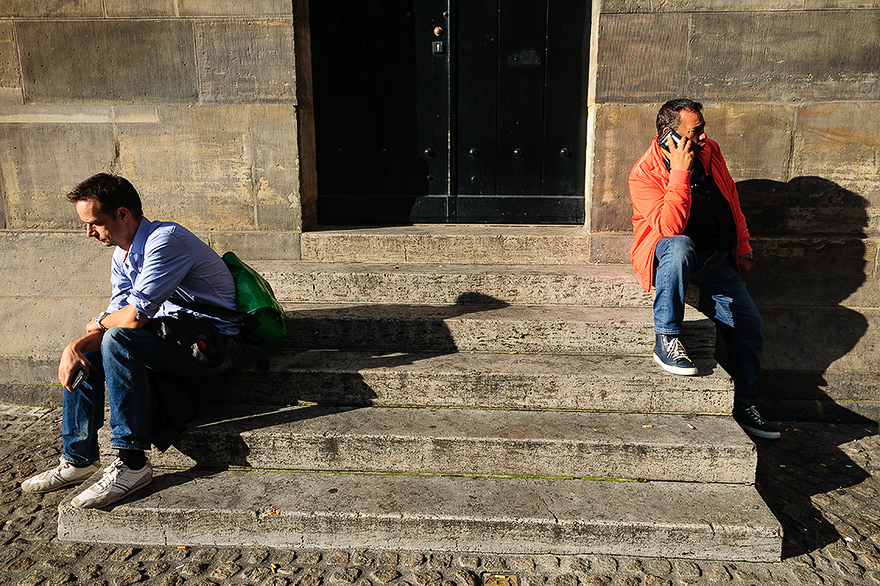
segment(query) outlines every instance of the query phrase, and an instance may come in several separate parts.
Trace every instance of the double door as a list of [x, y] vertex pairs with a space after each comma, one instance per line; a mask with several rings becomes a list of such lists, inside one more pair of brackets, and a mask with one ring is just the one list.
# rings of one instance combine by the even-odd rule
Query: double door
[[310, 18], [318, 184], [318, 221], [323, 224], [354, 223], [463, 222], [518, 223], [582, 223], [584, 218], [584, 177], [589, 3], [582, 0], [372, 0], [365, 2], [311, 1]]

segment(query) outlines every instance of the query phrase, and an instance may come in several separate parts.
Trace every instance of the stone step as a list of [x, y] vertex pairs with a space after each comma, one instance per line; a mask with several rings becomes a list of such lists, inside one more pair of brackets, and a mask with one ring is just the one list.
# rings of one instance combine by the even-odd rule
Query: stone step
[[58, 539], [86, 542], [149, 545], [261, 546], [274, 548], [480, 552], [504, 554], [610, 554], [702, 559], [778, 561], [781, 555], [782, 529], [752, 485], [650, 482], [620, 482], [519, 478], [349, 474], [193, 470], [158, 473], [151, 486], [105, 510], [72, 508], [69, 495], [59, 507]]
[[277, 296], [282, 302], [379, 303], [429, 305], [578, 305], [600, 307], [651, 307], [653, 297], [641, 289], [631, 268], [627, 265], [572, 265], [568, 266], [536, 265], [394, 263], [334, 263], [271, 261], [252, 261], [251, 265], [271, 283]]
[[[276, 407], [222, 406], [200, 409], [200, 416], [168, 451], [151, 455], [154, 466], [216, 468], [242, 467], [258, 469], [564, 477], [588, 477], [724, 483], [754, 483], [757, 456], [754, 444], [730, 417], [713, 416], [414, 408], [352, 408], [317, 406]], [[109, 454], [109, 432], [102, 441]]]
[[[509, 306], [449, 305], [437, 306], [394, 304], [334, 304], [299, 303], [286, 305], [288, 336], [283, 343], [285, 347], [317, 349], [327, 348], [426, 351], [504, 352], [646, 356], [652, 355], [654, 342], [653, 312], [651, 308], [610, 308], [575, 306]], [[713, 356], [715, 344], [715, 328], [711, 321], [688, 306], [682, 339], [691, 356]]]
[[459, 224], [440, 225], [430, 224], [409, 226], [324, 228], [303, 233], [301, 237], [301, 255], [303, 260], [314, 262], [414, 262], [421, 263], [468, 262], [502, 264], [590, 264], [591, 239], [583, 226], [530, 226]]
[[668, 374], [648, 357], [455, 353], [422, 353], [316, 350], [312, 351], [282, 351], [271, 354], [269, 372], [260, 372], [250, 365], [226, 377], [205, 381], [196, 388], [200, 403], [294, 404], [298, 401], [346, 405], [422, 406], [521, 409], [535, 409], [669, 413], [729, 414], [732, 406], [732, 385], [728, 376], [712, 358], [695, 359], [701, 375], [685, 377]]

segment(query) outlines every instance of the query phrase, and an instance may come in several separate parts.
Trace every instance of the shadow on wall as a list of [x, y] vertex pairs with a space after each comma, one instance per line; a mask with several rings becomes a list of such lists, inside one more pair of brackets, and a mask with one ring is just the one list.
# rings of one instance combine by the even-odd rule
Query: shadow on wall
[[[841, 521], [822, 513], [812, 500], [819, 495], [833, 495], [839, 488], [856, 486], [871, 475], [855, 463], [841, 446], [876, 433], [877, 386], [872, 375], [858, 369], [865, 360], [853, 355], [869, 328], [866, 317], [842, 304], [867, 283], [866, 239], [868, 224], [868, 200], [831, 181], [817, 177], [798, 177], [786, 183], [766, 180], [748, 180], [737, 184], [743, 211], [748, 221], [756, 260], [747, 285], [765, 320], [764, 368], [760, 382], [760, 413], [775, 421], [845, 421], [864, 424], [836, 426], [806, 423], [789, 426], [778, 441], [756, 440], [758, 455], [756, 481], [761, 494], [784, 528], [783, 559], [807, 554], [844, 539], [835, 527]], [[847, 369], [831, 367], [846, 356]]]
[[866, 282], [866, 230], [868, 226], [868, 200], [831, 181], [817, 177], [798, 177], [786, 183], [767, 180], [748, 180], [737, 184], [743, 211], [748, 222], [757, 261], [748, 282], [750, 291], [765, 320], [764, 369], [760, 383], [762, 413], [771, 419], [796, 420], [860, 421], [868, 417], [876, 420], [877, 386], [858, 356], [848, 356], [848, 369], [839, 368], [829, 371], [831, 365], [854, 351], [869, 327], [865, 315], [841, 305]]

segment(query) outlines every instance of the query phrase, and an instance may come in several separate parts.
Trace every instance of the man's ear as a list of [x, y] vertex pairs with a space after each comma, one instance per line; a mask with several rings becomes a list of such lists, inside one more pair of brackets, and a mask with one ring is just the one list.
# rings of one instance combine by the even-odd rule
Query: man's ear
[[127, 222], [133, 219], [133, 215], [129, 209], [121, 205], [116, 211], [116, 215], [118, 219], [124, 222]]

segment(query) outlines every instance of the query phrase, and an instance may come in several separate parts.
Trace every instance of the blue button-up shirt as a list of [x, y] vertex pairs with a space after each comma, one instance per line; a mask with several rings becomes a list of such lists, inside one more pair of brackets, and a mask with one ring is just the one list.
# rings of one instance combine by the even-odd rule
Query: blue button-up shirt
[[[182, 311], [193, 313], [169, 300], [170, 296], [235, 309], [235, 285], [229, 270], [215, 251], [184, 227], [172, 222], [152, 222], [143, 217], [128, 252], [118, 247], [114, 251], [111, 269], [112, 296], [107, 311], [112, 312], [129, 305], [137, 308], [137, 315], [150, 318], [173, 315]], [[221, 333], [232, 336], [239, 332], [236, 325], [213, 317]]]

